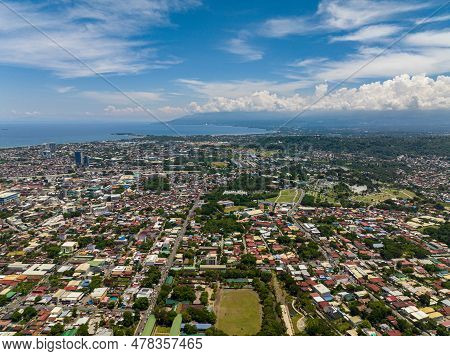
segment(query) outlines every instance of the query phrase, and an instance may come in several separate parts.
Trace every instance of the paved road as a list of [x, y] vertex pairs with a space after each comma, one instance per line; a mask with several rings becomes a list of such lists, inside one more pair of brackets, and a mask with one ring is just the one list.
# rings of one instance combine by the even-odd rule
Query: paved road
[[172, 248], [171, 253], [169, 257], [165, 266], [161, 268], [161, 278], [157, 286], [155, 286], [154, 291], [151, 296], [149, 300], [149, 306], [147, 310], [141, 314], [141, 318], [139, 323], [135, 331], [135, 335], [141, 335], [143, 331], [148, 318], [152, 313], [157, 301], [158, 296], [165, 281], [173, 264], [179, 245], [186, 232], [188, 226], [191, 220], [194, 215], [197, 208], [199, 208], [200, 199], [201, 193], [190, 210], [176, 239]]

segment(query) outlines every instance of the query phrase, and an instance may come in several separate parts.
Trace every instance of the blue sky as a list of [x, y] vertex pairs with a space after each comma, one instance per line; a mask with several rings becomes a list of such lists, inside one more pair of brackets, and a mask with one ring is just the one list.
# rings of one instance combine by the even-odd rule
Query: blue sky
[[[364, 67], [328, 96], [313, 106], [310, 110], [359, 110], [450, 109], [450, 5], [437, 10], [449, 1], [320, 0], [245, 1], [177, 0], [39, 0], [0, 0], [0, 119], [30, 118], [62, 120], [83, 118], [150, 119], [142, 107], [148, 108], [163, 120], [195, 113], [233, 111], [273, 111], [296, 112], [306, 108], [359, 68]], [[127, 95], [120, 93], [67, 53], [67, 51], [119, 88]], [[398, 38], [402, 39], [386, 52], [382, 51]], [[370, 65], [364, 65], [381, 53]]]

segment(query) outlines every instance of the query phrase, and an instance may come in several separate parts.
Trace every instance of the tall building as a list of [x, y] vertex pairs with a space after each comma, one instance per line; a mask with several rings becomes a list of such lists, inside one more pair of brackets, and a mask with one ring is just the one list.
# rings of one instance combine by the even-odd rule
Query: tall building
[[74, 155], [75, 164], [80, 167], [81, 166], [83, 165], [83, 153], [80, 151], [76, 151], [75, 150]]
[[89, 167], [90, 162], [89, 157], [90, 156], [84, 155], [83, 156], [83, 166], [85, 167]]
[[47, 145], [49, 150], [53, 153], [56, 151], [56, 143], [48, 143]]

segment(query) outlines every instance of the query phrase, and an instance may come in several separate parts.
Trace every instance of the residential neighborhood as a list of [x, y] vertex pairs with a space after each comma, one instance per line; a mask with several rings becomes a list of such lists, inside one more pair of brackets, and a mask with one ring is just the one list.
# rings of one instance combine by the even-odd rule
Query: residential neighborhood
[[[249, 145], [245, 136], [217, 136], [192, 139], [147, 138], [82, 144], [52, 144], [0, 150], [0, 335], [86, 335], [109, 336], [132, 335], [155, 336], [202, 335], [387, 335], [448, 335], [450, 327], [449, 219], [448, 160], [445, 156], [408, 152], [382, 159], [375, 154], [311, 146], [304, 150], [302, 136], [264, 136], [254, 138], [261, 146]], [[280, 144], [285, 140], [300, 142], [285, 150]]]

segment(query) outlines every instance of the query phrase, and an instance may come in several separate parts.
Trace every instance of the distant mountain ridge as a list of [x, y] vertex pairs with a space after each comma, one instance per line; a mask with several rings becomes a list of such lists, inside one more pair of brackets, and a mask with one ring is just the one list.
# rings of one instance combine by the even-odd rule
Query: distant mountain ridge
[[236, 126], [276, 130], [283, 125], [284, 129], [297, 129], [306, 131], [319, 132], [323, 131], [328, 132], [338, 131], [359, 132], [367, 131], [372, 132], [399, 132], [450, 133], [450, 111], [433, 111], [428, 111], [361, 111], [343, 112], [314, 112], [306, 113], [295, 119], [296, 113], [244, 112], [207, 113], [187, 116], [170, 121], [172, 124], [195, 125], [215, 125]]

